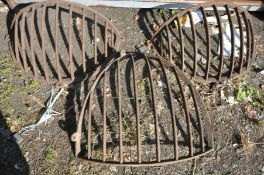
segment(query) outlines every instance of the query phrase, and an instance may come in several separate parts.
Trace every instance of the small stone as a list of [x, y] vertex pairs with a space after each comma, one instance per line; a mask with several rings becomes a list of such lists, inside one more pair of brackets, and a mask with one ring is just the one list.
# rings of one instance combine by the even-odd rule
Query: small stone
[[261, 170], [261, 172], [263, 172], [264, 174], [264, 165]]
[[140, 17], [139, 15], [135, 15], [134, 19], [137, 21], [141, 18]]
[[80, 172], [82, 170], [83, 166], [83, 164], [79, 164], [78, 168]]
[[234, 148], [237, 148], [238, 146], [237, 142], [236, 144], [235, 142], [233, 145]]
[[2, 77], [0, 77], [0, 83], [5, 82], [6, 82], [6, 78]]
[[29, 83], [29, 81], [28, 80], [24, 80], [24, 86], [28, 85]]

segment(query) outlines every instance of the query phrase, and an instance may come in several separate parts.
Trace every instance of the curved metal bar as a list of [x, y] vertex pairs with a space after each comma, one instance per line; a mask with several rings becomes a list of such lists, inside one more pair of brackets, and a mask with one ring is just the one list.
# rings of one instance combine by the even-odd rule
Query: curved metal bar
[[175, 110], [173, 101], [171, 89], [171, 85], [168, 79], [168, 76], [166, 72], [165, 68], [160, 59], [159, 57], [158, 60], [160, 66], [161, 66], [164, 77], [165, 78], [166, 86], [168, 90], [169, 100], [170, 104], [170, 108], [172, 123], [173, 132], [174, 146], [174, 154], [175, 160], [178, 160], [179, 155], [178, 150], [178, 140], [177, 136], [178, 138], [176, 123], [176, 117], [177, 117], [175, 113]]
[[144, 59], [146, 63], [147, 66], [149, 79], [151, 88], [151, 92], [153, 104], [153, 110], [155, 122], [155, 127], [156, 143], [157, 161], [160, 162], [161, 160], [161, 155], [160, 142], [159, 125], [159, 121], [157, 111], [156, 105], [157, 105], [156, 99], [156, 95], [154, 91], [153, 82], [153, 78], [151, 69], [150, 64], [148, 59], [144, 54]]
[[[160, 38], [162, 32], [166, 31], [170, 26], [174, 26], [177, 20], [180, 39], [179, 43], [181, 55], [180, 58], [181, 62], [180, 69], [188, 74], [189, 77], [196, 81], [204, 83], [217, 82], [232, 78], [236, 78], [245, 73], [255, 58], [255, 51], [253, 51], [255, 47], [255, 42], [250, 15], [246, 10], [233, 3], [221, 2], [212, 2], [198, 5], [185, 9], [163, 23], [158, 30], [156, 30], [150, 40], [154, 45], [160, 45], [168, 37]], [[231, 18], [230, 10], [234, 10], [244, 15], [237, 15], [239, 28], [241, 31], [245, 30], [249, 35], [247, 38], [247, 45], [250, 45], [252, 51], [251, 54], [252, 61], [247, 61], [248, 55], [244, 54], [244, 43], [246, 42], [243, 36], [245, 34], [240, 35], [239, 39], [241, 43], [240, 52], [239, 58], [240, 60], [238, 64], [235, 64], [235, 28], [234, 23]], [[200, 27], [196, 27], [196, 23], [204, 22], [203, 26], [205, 30], [206, 38], [205, 48], [207, 46], [207, 51], [206, 58], [207, 56], [206, 70], [201, 66], [205, 63], [199, 63], [199, 58], [196, 57], [199, 47], [195, 40], [200, 29]], [[212, 36], [209, 31], [210, 30], [205, 11], [208, 8], [213, 9], [215, 15], [207, 17], [216, 18], [217, 28], [218, 30], [213, 31]], [[189, 48], [184, 48], [184, 44], [183, 42], [185, 38], [190, 39], [182, 33], [183, 28], [188, 28], [184, 30], [191, 30], [193, 40], [194, 38], [193, 53], [187, 49]], [[180, 18], [189, 16], [190, 21], [190, 26], [181, 24]], [[162, 55], [160, 52], [170, 52], [168, 53], [164, 53], [163, 55], [172, 55], [170, 48], [168, 51], [161, 49], [161, 51], [154, 48], [158, 56]], [[210, 43], [210, 37], [212, 37], [212, 41], [217, 31], [219, 31], [218, 36], [218, 41], [216, 41], [216, 46]], [[231, 29], [230, 36], [228, 35], [229, 31], [227, 31], [222, 26], [226, 20]], [[193, 19], [191, 13], [201, 10], [201, 14], [197, 12], [197, 18]], [[217, 10], [225, 8], [225, 15], [220, 14]], [[245, 18], [247, 22], [245, 22], [246, 27], [244, 28], [240, 18]], [[194, 59], [184, 56], [185, 51], [189, 55], [194, 55]], [[224, 42], [228, 42], [230, 39], [231, 48], [224, 48], [229, 46], [229, 42], [226, 46]], [[187, 64], [194, 62], [193, 66], [187, 65], [189, 66], [184, 67], [184, 63]], [[220, 62], [211, 61], [217, 57]], [[175, 43], [172, 43], [172, 47], [176, 48]], [[251, 62], [248, 64], [244, 63]], [[218, 51], [214, 50], [218, 49]]]
[[[100, 50], [100, 57], [102, 56], [106, 57], [115, 55], [119, 48], [121, 40], [121, 35], [111, 21], [95, 10], [89, 7], [67, 1], [43, 1], [45, 2], [34, 3], [22, 8], [15, 16], [10, 27], [15, 30], [15, 35], [14, 40], [12, 43], [16, 59], [18, 63], [22, 63], [23, 68], [28, 67], [25, 65], [27, 62], [31, 65], [28, 70], [38, 79], [44, 79], [48, 82], [52, 83], [59, 82], [67, 83], [76, 82], [82, 79], [87, 71], [87, 62], [91, 63], [91, 58], [94, 57], [95, 63], [100, 59], [97, 60], [98, 55], [97, 42], [96, 38], [100, 36], [105, 37], [104, 41], [108, 41], [108, 39], [112, 41], [112, 48], [114, 52], [109, 53], [108, 46], [108, 42], [103, 44], [105, 44], [104, 49]], [[23, 38], [27, 35], [22, 34], [24, 26], [23, 18], [30, 18], [34, 23], [30, 22], [29, 27], [30, 27], [29, 31], [33, 31], [33, 33], [29, 33], [30, 38], [33, 38], [36, 32], [37, 37], [35, 39], [39, 38], [41, 53], [37, 55], [36, 49], [33, 45], [29, 45], [30, 49], [28, 49]], [[81, 61], [76, 60], [76, 52], [73, 46], [75, 41], [73, 33], [73, 24], [73, 17], [74, 15], [79, 15], [81, 20], [80, 26], [81, 32], [80, 41], [77, 37], [77, 42], [81, 42], [80, 46], [81, 52]], [[48, 29], [46, 30], [47, 17], [46, 13], [47, 9], [54, 11], [54, 15], [55, 21], [50, 23], [53, 30]], [[95, 30], [90, 34], [95, 36], [86, 35], [86, 33], [93, 29], [88, 28], [88, 22], [91, 24], [90, 20], [95, 20], [94, 28], [98, 28], [99, 26], [103, 28], [105, 27], [104, 32]], [[59, 37], [60, 30], [64, 30], [59, 23], [63, 21], [68, 29], [67, 37], [65, 36]], [[94, 42], [94, 46], [85, 47], [88, 45], [85, 37], [93, 38]], [[60, 18], [61, 11], [68, 13], [68, 17], [66, 22]], [[50, 40], [54, 48], [51, 52], [47, 52], [48, 47], [44, 45], [49, 43]], [[62, 55], [63, 47], [66, 47], [69, 57]], [[24, 53], [28, 51], [30, 51], [28, 60]], [[34, 26], [35, 25], [39, 26], [40, 30], [33, 30]], [[108, 30], [111, 30], [111, 36], [108, 35]], [[96, 16], [96, 19], [92, 18], [90, 14]], [[48, 32], [50, 38], [45, 37]], [[34, 40], [30, 39], [30, 43], [32, 44]], [[40, 23], [35, 22], [40, 18]], [[82, 70], [78, 70], [78, 67], [82, 67]], [[17, 30], [19, 26], [22, 30]], [[39, 17], [34, 17], [35, 15], [39, 15]], [[37, 64], [33, 63], [38, 60]], [[66, 37], [66, 41], [62, 38]], [[90, 54], [94, 51], [94, 55]], [[54, 56], [54, 61], [52, 60]]]
[[[213, 143], [211, 136], [212, 132], [208, 133], [208, 129], [204, 129], [203, 127], [210, 128], [211, 122], [208, 118], [205, 107], [204, 107], [198, 92], [193, 88], [191, 82], [185, 77], [181, 71], [177, 69], [174, 65], [159, 57], [158, 58], [150, 56], [130, 54], [115, 59], [111, 59], [105, 66], [100, 68], [100, 72], [95, 73], [92, 77], [96, 77], [87, 94], [83, 102], [82, 108], [79, 120], [77, 131], [73, 136], [75, 136], [75, 144], [78, 151], [76, 155], [77, 156], [86, 160], [89, 162], [96, 162], [101, 164], [121, 166], [129, 166], [133, 167], [146, 166], [157, 166], [170, 164], [193, 159], [206, 154], [213, 148], [207, 143]], [[140, 136], [143, 131], [141, 131], [141, 122], [143, 115], [138, 111], [142, 104], [138, 100], [137, 83], [136, 85], [137, 75], [136, 68], [139, 64], [134, 63], [140, 59], [143, 60], [147, 68], [147, 77], [151, 83], [147, 93], [152, 96], [150, 104], [155, 127], [153, 130], [156, 136], [155, 139], [156, 150], [153, 154], [155, 160], [148, 160], [144, 159], [146, 152], [144, 150]], [[130, 78], [119, 71], [123, 69], [123, 63], [119, 62], [122, 60], [132, 60], [132, 72], [135, 107], [136, 125], [136, 126], [132, 128], [136, 130], [135, 136], [129, 139], [133, 142], [137, 150], [137, 154], [133, 153], [136, 159], [132, 158], [124, 158], [129, 155], [123, 152], [122, 123], [122, 111], [128, 106], [124, 103], [122, 103], [121, 96], [126, 99], [125, 93], [121, 93], [122, 89], [121, 80], [121, 76], [125, 76], [125, 78]], [[118, 107], [116, 108], [119, 122], [119, 133], [120, 137], [119, 144], [119, 153], [120, 158], [118, 160], [104, 156], [106, 147], [106, 138], [105, 134], [106, 128], [106, 118], [108, 113], [104, 110], [109, 109], [105, 107], [107, 102], [105, 101], [106, 93], [105, 89], [107, 85], [104, 82], [107, 71], [110, 71], [117, 68], [117, 79], [114, 86], [117, 87], [118, 93]], [[161, 123], [157, 120], [162, 120], [162, 116], [158, 116], [156, 111], [157, 105], [157, 101], [156, 91], [154, 83], [154, 78], [156, 74], [152, 73], [150, 64], [154, 64], [152, 61], [158, 61], [158, 65], [155, 64], [155, 68], [164, 75], [165, 83], [168, 90], [168, 102], [171, 119], [173, 142], [173, 151], [174, 159], [162, 157], [163, 145], [160, 141], [160, 133], [159, 129]], [[103, 157], [91, 157], [92, 152], [95, 150], [91, 148], [92, 143], [91, 132], [91, 125], [92, 109], [99, 107], [100, 103], [94, 107], [92, 99], [95, 94], [94, 92], [98, 86], [103, 80], [104, 86], [104, 94], [101, 96], [96, 95], [103, 100], [103, 109], [104, 121], [98, 121], [104, 136], [102, 141], [103, 145]], [[178, 138], [176, 120], [181, 118], [185, 116], [185, 122], [187, 126], [188, 138], [189, 155], [183, 156], [178, 145]], [[173, 96], [171, 88], [173, 87], [171, 84], [171, 80], [166, 72], [167, 69], [172, 71], [171, 76], [175, 76], [180, 91], [180, 95], [179, 97], [183, 103], [183, 114], [179, 111], [179, 116], [176, 117], [176, 110], [181, 110], [173, 106], [176, 97]], [[81, 147], [81, 130], [84, 117], [86, 116], [85, 111], [88, 113], [88, 126], [87, 130], [88, 134], [88, 157], [84, 157], [79, 155]], [[190, 115], [194, 115], [197, 116], [198, 122], [198, 130], [201, 150], [194, 149], [193, 140], [196, 136], [192, 134]], [[183, 91], [187, 86], [194, 102], [195, 111], [190, 111], [187, 107], [187, 100]]]

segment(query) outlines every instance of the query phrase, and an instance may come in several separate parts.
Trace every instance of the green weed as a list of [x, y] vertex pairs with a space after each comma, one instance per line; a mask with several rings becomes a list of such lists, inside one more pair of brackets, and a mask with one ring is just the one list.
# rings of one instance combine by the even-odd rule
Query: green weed
[[48, 147], [46, 150], [46, 152], [45, 159], [50, 163], [54, 163], [55, 161], [56, 156], [56, 152], [52, 147]]
[[171, 10], [171, 14], [172, 16], [176, 16], [177, 12], [175, 10]]
[[264, 120], [257, 120], [256, 123], [258, 126], [263, 127], [264, 127]]
[[241, 102], [245, 102], [248, 97], [253, 97], [254, 95], [258, 95], [259, 93], [259, 91], [255, 89], [256, 88], [250, 86], [246, 87], [239, 85], [238, 90], [236, 96], [236, 100], [240, 101]]
[[38, 89], [39, 87], [39, 86], [38, 82], [34, 80], [30, 80], [28, 84], [26, 86], [27, 89], [34, 90], [34, 91]]
[[221, 175], [218, 171], [215, 171], [211, 174], [214, 175]]
[[163, 16], [165, 12], [165, 9], [160, 9], [159, 12], [160, 15]]

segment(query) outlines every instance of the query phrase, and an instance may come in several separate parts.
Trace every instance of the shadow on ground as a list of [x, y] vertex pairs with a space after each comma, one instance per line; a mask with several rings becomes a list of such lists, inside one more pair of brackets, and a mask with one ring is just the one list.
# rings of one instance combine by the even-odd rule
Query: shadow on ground
[[18, 174], [28, 175], [29, 173], [29, 167], [25, 158], [23, 155], [21, 150], [19, 146], [14, 139], [9, 128], [5, 118], [1, 111], [0, 112], [0, 174], [3, 175], [20, 175]]

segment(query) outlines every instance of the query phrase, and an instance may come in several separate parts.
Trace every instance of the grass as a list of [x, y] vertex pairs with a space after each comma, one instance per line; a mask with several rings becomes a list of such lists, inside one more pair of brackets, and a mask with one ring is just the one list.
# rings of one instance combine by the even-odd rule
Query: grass
[[0, 109], [2, 106], [6, 106], [5, 105], [6, 100], [10, 99], [12, 96], [16, 91], [16, 87], [9, 82], [6, 83], [0, 83]]
[[40, 87], [37, 81], [29, 79], [29, 80], [25, 77], [22, 76], [20, 71], [13, 59], [6, 55], [1, 55], [0, 58], [0, 109], [4, 116], [6, 123], [13, 133], [14, 132], [18, 131], [20, 127], [24, 125], [25, 121], [30, 121], [29, 116], [28, 118], [20, 114], [25, 114], [25, 111], [29, 111], [30, 115], [35, 112], [29, 104], [25, 105], [28, 99], [28, 94], [35, 91]]
[[211, 174], [214, 175], [221, 175], [218, 171], [215, 171]]
[[263, 91], [262, 91], [258, 88], [254, 87], [250, 85], [249, 86], [247, 81], [247, 83], [244, 83], [242, 82], [247, 80], [244, 78], [242, 78], [237, 84], [237, 89], [235, 95], [235, 99], [240, 102], [244, 103], [247, 102], [251, 102], [253, 106], [258, 107], [263, 107], [264, 103], [264, 95]]
[[241, 101], [239, 102], [243, 102], [247, 100], [247, 98], [250, 98], [254, 96], [254, 95], [258, 95], [259, 97], [259, 91], [254, 88], [255, 87], [248, 86], [244, 86], [240, 85], [238, 88], [238, 90], [236, 94], [236, 100]]
[[160, 9], [159, 12], [160, 15], [163, 16], [165, 12], [165, 9]]
[[264, 120], [257, 120], [256, 123], [258, 126], [263, 127], [264, 127]]
[[46, 150], [45, 158], [47, 162], [48, 161], [50, 163], [54, 163], [57, 155], [56, 151], [51, 147], [49, 145]]
[[171, 10], [171, 14], [172, 16], [176, 16], [177, 13], [176, 10]]
[[242, 149], [245, 154], [250, 154], [253, 150], [253, 144], [250, 139], [249, 136], [242, 133], [240, 135], [240, 140]]
[[5, 57], [0, 57], [0, 73], [1, 77], [0, 88], [0, 108], [5, 107], [4, 104], [7, 99], [8, 99], [15, 93], [16, 89], [12, 82], [9, 80], [9, 76], [10, 78], [15, 71], [16, 73], [16, 67], [12, 59]]
[[[164, 16], [166, 11], [164, 10], [166, 9], [160, 9], [159, 11], [159, 15], [162, 16]], [[171, 15], [171, 16], [175, 16], [177, 14], [176, 10], [172, 10], [170, 11]]]
[[29, 80], [29, 82], [26, 86], [27, 89], [30, 90], [36, 91], [39, 87], [39, 83], [37, 81], [33, 80]]
[[247, 117], [253, 120], [257, 125], [262, 127], [264, 126], [264, 122], [263, 119], [258, 118], [256, 110], [257, 111], [263, 111], [264, 109], [264, 91], [257, 87], [252, 86], [249, 80], [244, 77], [242, 77], [236, 82], [236, 86], [235, 99], [241, 103], [245, 104], [246, 108], [245, 111], [247, 115]]

